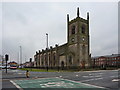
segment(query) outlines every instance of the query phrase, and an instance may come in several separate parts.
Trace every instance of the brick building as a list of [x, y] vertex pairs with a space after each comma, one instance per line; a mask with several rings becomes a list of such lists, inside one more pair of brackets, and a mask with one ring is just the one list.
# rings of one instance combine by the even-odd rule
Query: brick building
[[102, 56], [92, 57], [91, 59], [93, 68], [94, 67], [100, 67], [104, 66], [111, 67], [119, 67], [120, 65], [120, 54], [111, 54], [113, 55], [108, 55]]
[[47, 49], [43, 50], [44, 49], [36, 51], [36, 54], [34, 56], [34, 67], [63, 67], [61, 68], [68, 67], [74, 67], [83, 68], [88, 67], [90, 66], [90, 62], [91, 58], [90, 60], [89, 47], [89, 13], [87, 13], [87, 19], [84, 19], [79, 16], [79, 8], [77, 8], [77, 17], [74, 19], [70, 21], [69, 20], [69, 15], [67, 15], [67, 43], [63, 44], [64, 45], [58, 46], [56, 43], [55, 47], [50, 46], [50, 48], [45, 48]]

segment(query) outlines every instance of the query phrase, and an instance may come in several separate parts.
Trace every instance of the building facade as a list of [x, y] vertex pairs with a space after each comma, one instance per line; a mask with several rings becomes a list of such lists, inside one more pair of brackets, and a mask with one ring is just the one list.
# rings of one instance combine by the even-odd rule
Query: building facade
[[87, 19], [84, 19], [79, 16], [79, 8], [77, 8], [77, 17], [74, 19], [70, 21], [69, 19], [69, 15], [67, 15], [67, 43], [63, 44], [64, 45], [58, 46], [56, 43], [55, 47], [50, 46], [50, 48], [46, 48], [46, 50], [41, 49], [43, 50], [36, 51], [36, 54], [34, 56], [34, 67], [63, 67], [61, 68], [68, 67], [75, 67], [82, 68], [89, 67], [90, 65], [90, 59], [91, 61], [89, 51], [90, 48], [89, 43], [89, 13], [87, 13]]
[[100, 56], [94, 57], [91, 58], [92, 66], [95, 67], [104, 67], [102, 66], [109, 67], [120, 67], [120, 54], [113, 54], [111, 55]]

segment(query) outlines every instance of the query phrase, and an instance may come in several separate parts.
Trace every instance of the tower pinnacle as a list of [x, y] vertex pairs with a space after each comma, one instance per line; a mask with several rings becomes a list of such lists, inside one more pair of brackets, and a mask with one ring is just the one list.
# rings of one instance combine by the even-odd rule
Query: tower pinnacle
[[69, 23], [69, 14], [67, 14], [67, 20]]
[[77, 17], [79, 17], [79, 6], [77, 9]]
[[89, 19], [89, 12], [87, 12], [87, 19]]

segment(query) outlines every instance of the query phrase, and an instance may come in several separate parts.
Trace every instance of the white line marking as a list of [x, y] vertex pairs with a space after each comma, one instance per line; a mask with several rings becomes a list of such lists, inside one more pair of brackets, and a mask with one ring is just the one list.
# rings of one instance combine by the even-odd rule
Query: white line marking
[[116, 82], [120, 81], [120, 79], [114, 79], [111, 81]]
[[119, 77], [117, 76], [109, 76], [112, 77]]
[[16, 88], [18, 88], [20, 90], [24, 90], [19, 86], [14, 82], [15, 81], [10, 80], [11, 84], [12, 82], [14, 86], [15, 84]]
[[[104, 88], [105, 89], [105, 87], [97, 86], [96, 85], [91, 85], [91, 84], [82, 83], [82, 84], [88, 85], [88, 86], [92, 86], [97, 88]], [[81, 83], [81, 82], [80, 82]]]
[[104, 87], [93, 85], [80, 82], [67, 79], [65, 79], [61, 78], [61, 79], [73, 82], [80, 83], [84, 85], [86, 85], [98, 88], [104, 88], [105, 90], [105, 87]]
[[77, 75], [76, 75], [77, 77], [79, 76]]
[[84, 82], [97, 80], [104, 79], [102, 78], [95, 78], [93, 79], [83, 80], [79, 82]]
[[84, 77], [90, 77], [88, 76], [81, 76]]
[[58, 76], [61, 77], [63, 76]]
[[82, 76], [86, 78], [91, 77], [101, 77], [101, 75], [97, 75], [99, 76]]
[[11, 80], [9, 79], [1, 79], [4, 80]]

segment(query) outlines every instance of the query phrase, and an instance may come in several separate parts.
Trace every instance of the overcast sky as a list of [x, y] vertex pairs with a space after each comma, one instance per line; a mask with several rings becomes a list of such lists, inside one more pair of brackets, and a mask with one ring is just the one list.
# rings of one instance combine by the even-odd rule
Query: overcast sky
[[[25, 56], [27, 61], [29, 58], [34, 56], [36, 51], [47, 48], [46, 47], [46, 31], [49, 35], [49, 46], [53, 46], [54, 48], [55, 44], [57, 44], [61, 45], [67, 42], [67, 20], [66, 15], [69, 14], [70, 16], [70, 20], [74, 19], [77, 15], [76, 16], [77, 7], [81, 8], [80, 9], [80, 15], [81, 17], [86, 19], [87, 13], [88, 11], [90, 15], [90, 53], [93, 55], [91, 56], [106, 55], [118, 53], [118, 7], [117, 2], [88, 2], [65, 2], [58, 3], [52, 2], [48, 3], [38, 2], [33, 2], [35, 3], [29, 2], [21, 2], [23, 3], [17, 2], [19, 3], [11, 2], [7, 3], [3, 2], [5, 3], [0, 3], [0, 7], [2, 11], [2, 17], [0, 17], [1, 21], [0, 24], [2, 24], [2, 53], [0, 53], [0, 54], [5, 55], [6, 53], [10, 55], [10, 60], [13, 61], [17, 61], [19, 55], [18, 55], [20, 50], [19, 46], [22, 46], [22, 58], [24, 62], [25, 60]], [[1, 41], [1, 36], [0, 39]]]

